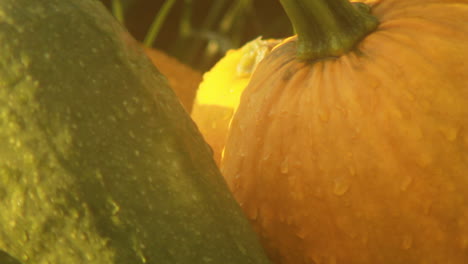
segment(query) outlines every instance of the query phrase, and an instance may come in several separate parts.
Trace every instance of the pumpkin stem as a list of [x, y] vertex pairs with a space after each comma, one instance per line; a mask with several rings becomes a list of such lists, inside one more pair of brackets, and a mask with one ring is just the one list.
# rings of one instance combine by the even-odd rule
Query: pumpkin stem
[[370, 9], [365, 3], [355, 3], [351, 4], [348, 0], [280, 0], [293, 26], [295, 32], [298, 36], [297, 55], [299, 59], [313, 60], [320, 59], [332, 56], [339, 56], [353, 49], [359, 41], [376, 28], [379, 22], [375, 17], [370, 14]]

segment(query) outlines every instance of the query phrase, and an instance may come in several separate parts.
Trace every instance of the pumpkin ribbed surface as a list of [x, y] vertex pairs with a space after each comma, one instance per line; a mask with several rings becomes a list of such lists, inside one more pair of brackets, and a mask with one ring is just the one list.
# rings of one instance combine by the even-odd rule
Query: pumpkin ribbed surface
[[468, 1], [416, 0], [382, 0], [373, 2], [372, 13], [381, 21], [378, 29], [361, 41], [355, 51], [339, 57], [310, 62], [295, 59], [296, 43], [294, 37], [275, 48], [258, 66], [242, 96], [239, 107], [232, 121], [222, 166], [223, 173], [237, 199], [261, 236], [270, 256], [278, 263], [345, 263], [349, 264], [440, 263], [468, 263], [468, 115]]

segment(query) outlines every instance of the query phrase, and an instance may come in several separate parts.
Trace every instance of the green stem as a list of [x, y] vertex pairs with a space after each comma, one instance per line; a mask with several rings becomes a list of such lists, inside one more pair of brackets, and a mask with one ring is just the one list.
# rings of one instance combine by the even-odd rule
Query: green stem
[[315, 60], [333, 56], [339, 56], [353, 49], [357, 43], [375, 29], [378, 24], [378, 20], [368, 12], [371, 10], [364, 4], [360, 3], [356, 4], [352, 4], [347, 0], [280, 0], [289, 18], [298, 37], [297, 52], [298, 59]]
[[192, 32], [192, 23], [191, 25], [192, 18], [192, 14], [193, 4], [192, 0], [184, 0], [184, 3], [182, 13], [180, 20], [179, 29], [179, 38], [181, 39], [185, 39], [189, 37]]
[[123, 25], [124, 23], [124, 9], [121, 0], [112, 0], [112, 6], [111, 4], [112, 12], [112, 13], [117, 20]]
[[166, 0], [165, 2], [155, 17], [155, 18], [152, 23], [148, 32], [145, 37], [144, 41], [144, 45], [148, 47], [152, 47], [157, 36], [170, 10], [173, 6], [174, 5], [176, 0]]
[[[213, 27], [219, 19], [226, 5], [230, 1], [226, 0], [217, 0], [212, 2], [213, 4], [208, 12], [206, 17], [200, 29], [201, 32], [207, 32], [211, 31]], [[195, 59], [206, 42], [206, 39], [200, 38], [196, 38], [190, 46], [187, 51], [188, 57], [188, 62], [193, 64]]]

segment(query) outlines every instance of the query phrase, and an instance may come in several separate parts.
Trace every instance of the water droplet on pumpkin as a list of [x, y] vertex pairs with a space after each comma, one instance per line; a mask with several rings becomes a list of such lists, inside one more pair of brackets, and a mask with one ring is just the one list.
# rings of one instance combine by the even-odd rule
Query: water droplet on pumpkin
[[256, 220], [258, 216], [258, 207], [257, 209], [256, 207], [252, 209], [250, 214], [248, 214], [249, 219], [252, 220]]
[[411, 183], [412, 183], [413, 179], [411, 176], [405, 176], [400, 186], [400, 190], [402, 191], [406, 191]]
[[335, 105], [335, 108], [339, 110], [345, 118], [346, 117], [347, 117], [348, 112], [347, 111], [345, 108], [339, 105]]
[[313, 194], [316, 198], [320, 198], [319, 199], [323, 197], [323, 192], [321, 188], [319, 187], [318, 187], [314, 190]]
[[348, 191], [349, 187], [349, 183], [344, 179], [342, 178], [338, 178], [334, 180], [334, 184], [333, 193], [336, 195], [341, 196], [345, 194]]
[[402, 119], [403, 117], [403, 115], [401, 111], [399, 110], [401, 109], [396, 108], [394, 109], [392, 109], [392, 111], [395, 117], [400, 118], [398, 119]]
[[289, 157], [286, 157], [283, 161], [280, 166], [280, 169], [281, 173], [286, 174], [288, 173], [289, 169]]
[[362, 239], [360, 239], [362, 244], [365, 245], [369, 244], [368, 243], [368, 236], [369, 235], [365, 234], [360, 238]]
[[447, 191], [452, 192], [456, 191], [456, 189], [457, 189], [455, 184], [452, 182], [448, 182], [447, 181], [446, 186]]
[[407, 92], [406, 95], [408, 100], [413, 101], [415, 100], [415, 98], [413, 94], [409, 92]]
[[402, 248], [406, 250], [407, 250], [411, 248], [413, 243], [413, 239], [411, 235], [407, 235], [403, 237], [402, 244]]
[[461, 238], [460, 241], [460, 247], [464, 250], [468, 249], [468, 237], [465, 236]]
[[328, 110], [324, 109], [322, 109], [319, 113], [319, 117], [322, 122], [327, 122], [329, 121], [329, 117], [330, 115]]
[[426, 167], [432, 163], [432, 158], [430, 154], [428, 153], [421, 153], [417, 162], [422, 167]]
[[455, 141], [458, 135], [458, 129], [453, 127], [445, 127], [440, 129], [443, 134], [448, 141]]
[[299, 237], [301, 239], [305, 239], [307, 237], [308, 233], [306, 229], [304, 228], [299, 228], [301, 229], [297, 232], [296, 233], [297, 237]]

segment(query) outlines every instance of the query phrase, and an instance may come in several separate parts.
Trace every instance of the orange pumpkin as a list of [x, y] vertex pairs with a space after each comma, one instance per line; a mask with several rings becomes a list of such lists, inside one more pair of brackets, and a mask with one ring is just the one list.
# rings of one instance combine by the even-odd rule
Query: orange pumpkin
[[[243, 94], [232, 122], [221, 167], [231, 189], [258, 232], [272, 259], [279, 263], [350, 264], [441, 263], [468, 264], [468, 0], [378, 0], [371, 3], [371, 12], [380, 22], [377, 28], [347, 48], [337, 48], [336, 41], [325, 47], [334, 50], [328, 53], [310, 52], [316, 47], [313, 38], [301, 38], [301, 34], [318, 34], [316, 41], [327, 40], [323, 35], [329, 25], [344, 25], [344, 16], [336, 10], [340, 7], [349, 7], [349, 2], [334, 0], [281, 0], [289, 14], [297, 17], [294, 26], [299, 37], [289, 39], [277, 47], [259, 64]], [[304, 24], [307, 19], [323, 19], [328, 18], [324, 28], [319, 22]], [[308, 18], [301, 22], [299, 10]], [[325, 9], [309, 7], [317, 3]]]

